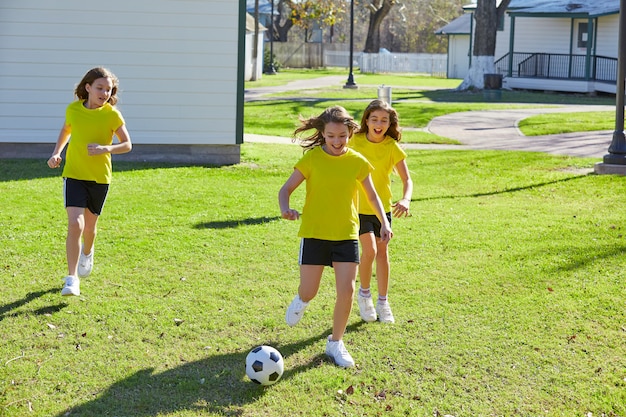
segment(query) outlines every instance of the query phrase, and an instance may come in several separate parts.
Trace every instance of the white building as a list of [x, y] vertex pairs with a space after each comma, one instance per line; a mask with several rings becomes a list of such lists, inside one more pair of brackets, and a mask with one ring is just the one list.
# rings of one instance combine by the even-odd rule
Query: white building
[[0, 157], [49, 157], [63, 123], [66, 106], [74, 99], [73, 92], [76, 85], [90, 68], [104, 65], [120, 78], [119, 107], [125, 118], [134, 146], [132, 153], [113, 156], [121, 160], [170, 161], [221, 165], [239, 163], [240, 145], [243, 141], [243, 103], [246, 30], [246, 0], [112, 0], [105, 2], [90, 0], [1, 0], [0, 5]]
[[[496, 71], [504, 76], [504, 86], [510, 88], [560, 91], [569, 92], [600, 92], [615, 93], [617, 72], [619, 25], [619, 0], [582, 0], [575, 2], [568, 0], [511, 0], [497, 33], [495, 57]], [[462, 68], [471, 63], [471, 50], [475, 24], [472, 13], [476, 4], [466, 6], [470, 19], [464, 15], [437, 32], [449, 36], [449, 77], [454, 77], [451, 68]], [[462, 50], [466, 50], [470, 60], [466, 60]]]

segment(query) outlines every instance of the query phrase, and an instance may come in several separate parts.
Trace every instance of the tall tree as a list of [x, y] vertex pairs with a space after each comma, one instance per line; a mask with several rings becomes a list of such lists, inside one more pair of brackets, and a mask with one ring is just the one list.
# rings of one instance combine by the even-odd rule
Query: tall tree
[[477, 6], [474, 14], [475, 24], [475, 31], [471, 65], [467, 76], [457, 89], [460, 90], [466, 90], [472, 88], [482, 89], [484, 86], [484, 74], [494, 73], [495, 69], [494, 60], [498, 22], [502, 17], [511, 0], [502, 0], [499, 6], [496, 5], [496, 0], [477, 0]]
[[378, 53], [380, 48], [380, 27], [384, 18], [388, 15], [392, 8], [397, 2], [397, 0], [372, 0], [368, 6], [370, 13], [370, 17], [367, 36], [363, 52], [370, 53]]

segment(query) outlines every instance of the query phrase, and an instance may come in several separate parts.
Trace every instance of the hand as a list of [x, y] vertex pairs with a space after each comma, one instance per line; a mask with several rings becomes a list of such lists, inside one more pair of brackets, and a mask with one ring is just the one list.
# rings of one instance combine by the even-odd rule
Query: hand
[[299, 219], [299, 214], [297, 210], [291, 209], [289, 209], [281, 213], [283, 219], [291, 220], [295, 220]]
[[407, 199], [402, 199], [392, 205], [393, 211], [393, 216], [396, 217], [403, 217], [401, 216], [409, 217], [411, 216], [409, 211], [410, 201]]
[[108, 148], [99, 144], [95, 143], [91, 143], [89, 144], [88, 145], [88, 155], [92, 156], [104, 154], [109, 152]]
[[61, 164], [62, 158], [58, 155], [53, 155], [48, 159], [47, 164], [50, 168], [58, 168]]
[[381, 226], [380, 235], [380, 239], [384, 242], [389, 242], [392, 237], [393, 237], [393, 233], [390, 227], [388, 226], [383, 225]]

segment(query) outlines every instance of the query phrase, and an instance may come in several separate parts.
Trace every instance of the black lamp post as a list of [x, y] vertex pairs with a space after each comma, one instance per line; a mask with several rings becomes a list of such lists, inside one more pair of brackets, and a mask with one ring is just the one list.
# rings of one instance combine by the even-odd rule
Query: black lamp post
[[354, 42], [353, 38], [354, 34], [354, 0], [351, 0], [350, 11], [350, 42], [349, 65], [349, 74], [348, 79], [343, 88], [359, 88], [354, 81], [353, 70], [353, 56]]
[[274, 64], [273, 46], [274, 30], [274, 0], [270, 0], [271, 2], [270, 26], [270, 61], [269, 65], [268, 70], [265, 74], [272, 75], [276, 75], [276, 70]]
[[604, 164], [626, 165], [626, 141], [624, 131], [624, 108], [625, 102], [624, 98], [625, 92], [626, 62], [626, 0], [620, 0], [619, 28], [618, 49], [618, 61], [616, 91], [616, 111], [615, 130], [613, 134], [612, 141], [608, 149], [608, 153], [603, 158]]

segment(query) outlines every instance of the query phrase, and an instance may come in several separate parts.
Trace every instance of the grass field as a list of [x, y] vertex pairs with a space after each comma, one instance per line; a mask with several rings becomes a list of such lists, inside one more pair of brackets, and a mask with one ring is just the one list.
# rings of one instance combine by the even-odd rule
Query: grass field
[[[66, 216], [62, 202], [60, 170], [51, 170], [41, 160], [0, 160], [0, 280], [4, 284], [0, 304], [0, 417], [43, 416], [47, 417], [350, 416], [416, 416], [421, 417], [530, 416], [626, 417], [626, 245], [623, 196], [626, 192], [626, 177], [589, 174], [596, 160], [519, 152], [409, 150], [407, 161], [415, 185], [410, 218], [393, 220], [391, 302], [397, 320], [395, 325], [361, 322], [355, 301], [345, 341], [358, 366], [347, 370], [336, 367], [324, 355], [326, 336], [330, 333], [334, 293], [333, 273], [327, 268], [320, 290], [297, 327], [289, 328], [283, 315], [298, 286], [298, 223], [281, 220], [276, 195], [301, 153], [298, 146], [244, 143], [240, 165], [220, 167], [114, 162], [114, 179], [99, 227], [93, 274], [81, 281], [81, 297], [60, 297], [65, 267]], [[441, 90], [398, 89], [413, 97], [398, 104], [405, 126], [422, 127], [437, 113], [503, 105], [482, 102], [478, 93], [464, 103], [443, 85]], [[246, 133], [268, 134], [292, 130], [297, 113], [329, 104], [325, 97], [307, 98], [307, 104], [276, 98], [263, 104], [246, 104]], [[265, 389], [249, 381], [243, 371], [248, 350], [263, 343], [279, 348], [285, 358], [285, 373], [278, 383]], [[607, 98], [522, 93], [516, 104], [575, 102], [607, 104]], [[336, 70], [300, 74], [284, 71], [259, 83], [280, 83], [302, 76], [334, 75]], [[355, 112], [362, 111], [363, 97], [345, 96], [333, 100]], [[358, 84], [375, 86], [383, 80], [359, 75]], [[302, 207], [303, 186], [292, 197], [293, 207]], [[388, 85], [404, 85], [408, 80], [386, 77]], [[398, 196], [402, 182], [395, 177], [394, 192]]]
[[[623, 202], [626, 178], [585, 174], [596, 160], [513, 152], [409, 151], [408, 164], [416, 184], [411, 217], [393, 222], [391, 301], [397, 321], [396, 325], [363, 324], [354, 308], [345, 340], [358, 365], [354, 370], [339, 369], [322, 355], [330, 329], [334, 290], [332, 271], [326, 271], [320, 292], [299, 325], [290, 329], [284, 322], [284, 312], [298, 286], [298, 223], [280, 220], [276, 194], [301, 152], [296, 146], [245, 143], [240, 165], [220, 168], [116, 163], [113, 187], [101, 220], [93, 275], [81, 281], [82, 296], [67, 299], [59, 295], [65, 268], [64, 245], [66, 221], [62, 205], [60, 172], [48, 169], [42, 161], [3, 161], [0, 165], [0, 250], [3, 293], [0, 311], [4, 339], [0, 345], [0, 415], [5, 416], [434, 416], [626, 416], [626, 329], [624, 272], [626, 268]], [[250, 348], [268, 343], [284, 353], [286, 370], [281, 382], [266, 389], [246, 379], [243, 364]], [[293, 197], [295, 207], [303, 200], [300, 190]]]

